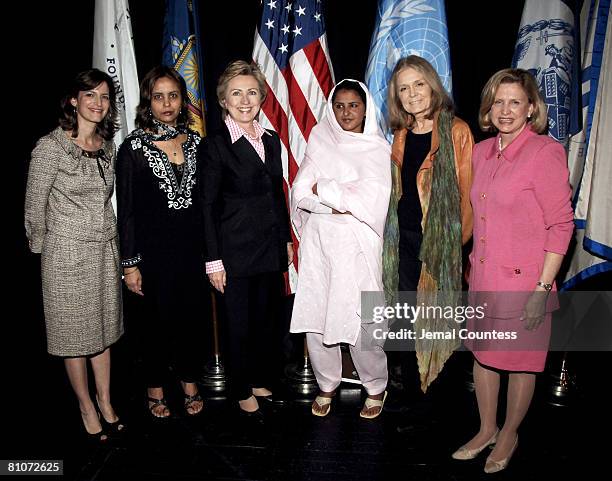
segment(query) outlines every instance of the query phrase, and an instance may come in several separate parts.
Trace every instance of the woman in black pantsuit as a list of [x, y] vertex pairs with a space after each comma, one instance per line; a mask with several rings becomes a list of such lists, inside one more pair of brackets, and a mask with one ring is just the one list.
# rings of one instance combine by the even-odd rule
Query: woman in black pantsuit
[[273, 371], [272, 358], [277, 350], [274, 341], [273, 325], [282, 292], [282, 273], [292, 261], [293, 256], [287, 207], [284, 195], [280, 140], [276, 133], [262, 128], [255, 119], [266, 96], [266, 81], [258, 67], [243, 61], [235, 61], [230, 64], [220, 77], [217, 88], [217, 96], [224, 113], [224, 124], [220, 131], [207, 137], [199, 147], [203, 177], [202, 194], [207, 258], [206, 269], [211, 283], [223, 296], [226, 314], [226, 366], [229, 378], [229, 397], [238, 402], [242, 413], [259, 413], [257, 396], [269, 397]]

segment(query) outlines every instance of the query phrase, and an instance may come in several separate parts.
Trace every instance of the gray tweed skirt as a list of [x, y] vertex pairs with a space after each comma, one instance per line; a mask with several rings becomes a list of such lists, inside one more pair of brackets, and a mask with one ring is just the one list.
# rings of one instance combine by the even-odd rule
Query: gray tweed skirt
[[116, 238], [103, 242], [81, 241], [47, 233], [44, 240], [41, 262], [42, 287], [47, 339], [47, 349], [50, 354], [63, 357], [84, 356], [101, 352], [119, 339], [123, 332], [123, 320], [121, 290], [121, 272], [119, 251]]

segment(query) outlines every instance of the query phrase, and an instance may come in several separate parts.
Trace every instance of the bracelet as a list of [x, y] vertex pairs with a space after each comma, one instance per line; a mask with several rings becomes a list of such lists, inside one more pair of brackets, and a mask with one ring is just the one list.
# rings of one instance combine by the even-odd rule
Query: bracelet
[[548, 292], [552, 290], [552, 284], [545, 283], [542, 281], [538, 280], [536, 283], [536, 285], [543, 288]]

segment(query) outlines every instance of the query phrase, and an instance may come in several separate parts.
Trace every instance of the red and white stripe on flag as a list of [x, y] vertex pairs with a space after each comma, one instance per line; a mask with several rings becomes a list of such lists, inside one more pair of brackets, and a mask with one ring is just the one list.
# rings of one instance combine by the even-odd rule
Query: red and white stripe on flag
[[[333, 72], [328, 51], [321, 1], [313, 0], [294, 2], [279, 0], [270, 0], [262, 5], [261, 21], [255, 35], [253, 59], [261, 68], [267, 80], [268, 94], [261, 111], [259, 121], [264, 127], [273, 129], [279, 134], [281, 141], [285, 194], [288, 201], [290, 189], [304, 155], [310, 131], [323, 116], [327, 98], [334, 84]], [[298, 240], [292, 231], [296, 256], [289, 269], [288, 282], [291, 292], [295, 291], [297, 279]]]

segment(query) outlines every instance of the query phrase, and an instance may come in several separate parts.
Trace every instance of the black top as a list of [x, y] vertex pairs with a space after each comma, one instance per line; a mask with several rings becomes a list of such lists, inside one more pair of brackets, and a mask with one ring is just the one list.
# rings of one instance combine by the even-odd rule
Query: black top
[[275, 132], [270, 131], [262, 136], [265, 150], [265, 164], [261, 159], [249, 141], [243, 137], [232, 143], [229, 131], [224, 124], [220, 131], [205, 138], [197, 151], [202, 165], [202, 192], [204, 224], [207, 261], [222, 260], [228, 276], [249, 276], [261, 273], [287, 270], [287, 243], [291, 241], [288, 211], [283, 188], [280, 139]]
[[421, 232], [422, 213], [420, 201], [418, 193], [416, 180], [417, 174], [423, 162], [431, 148], [431, 132], [420, 134], [416, 134], [409, 131], [407, 135], [406, 140], [401, 174], [402, 186], [402, 196], [399, 201], [398, 206], [398, 221], [399, 229], [417, 232]]
[[[118, 227], [120, 239], [121, 262], [124, 267], [137, 266], [142, 274], [142, 291], [145, 296], [137, 301], [138, 325], [145, 329], [163, 329], [168, 342], [177, 342], [184, 334], [176, 334], [182, 330], [188, 330], [188, 334], [201, 339], [201, 327], [210, 312], [208, 289], [205, 276], [203, 230], [200, 196], [200, 169], [197, 159], [196, 151], [201, 139], [196, 133], [189, 131], [182, 147], [185, 162], [179, 166], [170, 162], [167, 154], [153, 144], [153, 140], [141, 130], [136, 130], [125, 139], [119, 150], [116, 170], [117, 188]], [[144, 338], [146, 344], [153, 342], [148, 335]], [[181, 344], [181, 348], [189, 349]]]
[[171, 163], [174, 173], [178, 183], [180, 184], [181, 183], [184, 171], [185, 163], [180, 164], [172, 163]]
[[116, 167], [118, 220], [122, 266], [127, 267], [147, 262], [147, 257], [154, 257], [157, 262], [164, 258], [171, 262], [172, 253], [181, 250], [197, 256], [203, 263], [203, 226], [199, 198], [199, 169], [196, 152], [201, 139], [196, 133], [189, 131], [186, 140], [182, 145], [185, 163], [180, 166], [173, 165], [163, 151], [143, 137], [144, 132], [140, 129], [131, 133], [124, 141], [119, 150]]

